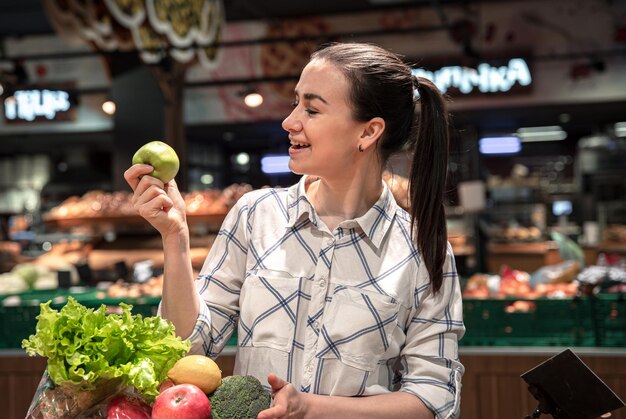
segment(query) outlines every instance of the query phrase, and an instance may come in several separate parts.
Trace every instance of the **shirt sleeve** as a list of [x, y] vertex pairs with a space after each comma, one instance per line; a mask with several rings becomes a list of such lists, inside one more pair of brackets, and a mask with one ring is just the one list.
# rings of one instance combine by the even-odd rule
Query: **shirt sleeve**
[[406, 370], [402, 378], [400, 390], [416, 395], [431, 409], [437, 419], [458, 418], [460, 413], [461, 378], [465, 369], [458, 359], [458, 342], [465, 332], [460, 285], [454, 259], [450, 245], [449, 245], [443, 269], [443, 283], [438, 293], [433, 294], [429, 282], [429, 276], [424, 262], [419, 266], [414, 297], [415, 301], [402, 355]]
[[190, 353], [203, 354], [213, 358], [218, 356], [231, 336], [239, 316], [239, 302], [240, 292], [245, 275], [248, 246], [248, 206], [245, 194], [231, 209], [225, 219], [212, 246], [196, 281], [196, 288], [200, 295], [202, 302], [196, 324], [190, 338], [192, 345]]

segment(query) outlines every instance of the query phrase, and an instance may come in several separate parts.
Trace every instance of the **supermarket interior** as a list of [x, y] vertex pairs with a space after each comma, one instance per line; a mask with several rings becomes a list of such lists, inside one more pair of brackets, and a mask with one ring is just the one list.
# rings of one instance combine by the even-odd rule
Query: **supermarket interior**
[[[534, 412], [538, 399], [521, 375], [569, 347], [621, 400], [626, 400], [626, 45], [626, 2], [613, 0], [359, 0], [298, 2], [235, 0], [161, 1], [83, 0], [5, 0], [0, 3], [0, 331], [0, 396], [7, 418], [24, 418], [47, 365], [44, 357], [28, 357], [21, 343], [35, 332], [41, 302], [59, 310], [72, 297], [85, 306], [120, 312], [120, 303], [133, 304], [133, 313], [155, 317], [162, 293], [164, 258], [162, 237], [136, 210], [124, 175], [136, 150], [148, 141], [161, 140], [172, 146], [181, 161], [176, 181], [185, 201], [193, 272], [197, 276], [228, 212], [245, 193], [264, 188], [292, 186], [301, 179], [288, 168], [290, 140], [281, 123], [293, 110], [294, 88], [312, 53], [330, 42], [364, 42], [379, 45], [403, 57], [414, 75], [431, 80], [446, 97], [451, 117], [445, 208], [447, 231], [462, 289], [465, 334], [459, 342], [459, 358], [464, 366], [461, 417], [469, 419], [521, 418]], [[400, 207], [409, 210], [409, 151], [392, 155], [382, 178]], [[216, 361], [225, 375], [232, 375], [239, 338], [235, 332]], [[612, 418], [626, 418], [626, 409], [617, 409]]]

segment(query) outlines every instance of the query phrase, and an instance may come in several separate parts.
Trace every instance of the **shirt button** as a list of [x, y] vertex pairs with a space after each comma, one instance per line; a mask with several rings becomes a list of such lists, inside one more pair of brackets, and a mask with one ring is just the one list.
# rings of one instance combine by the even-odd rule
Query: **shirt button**
[[318, 330], [319, 328], [319, 321], [315, 321], [313, 327], [314, 325], [315, 330]]
[[320, 279], [319, 285], [321, 288], [325, 287], [326, 283], [326, 281], [322, 279], [321, 281]]

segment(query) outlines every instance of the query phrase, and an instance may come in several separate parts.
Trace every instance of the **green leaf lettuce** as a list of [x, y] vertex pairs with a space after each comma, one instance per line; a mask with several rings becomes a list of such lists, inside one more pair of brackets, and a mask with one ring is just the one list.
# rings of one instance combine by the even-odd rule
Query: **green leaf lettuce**
[[36, 328], [36, 333], [23, 341], [22, 346], [30, 356], [41, 355], [48, 358], [48, 373], [55, 384], [60, 385], [79, 386], [87, 391], [105, 380], [120, 379], [127, 385], [131, 385], [149, 398], [157, 397], [159, 384], [165, 380], [167, 371], [182, 357], [189, 351], [190, 343], [175, 335], [173, 324], [158, 316], [145, 318], [131, 313], [132, 305], [121, 303], [122, 314], [107, 314], [104, 304], [97, 309], [85, 307], [70, 296], [66, 305], [58, 311], [50, 307], [50, 302], [42, 304]]

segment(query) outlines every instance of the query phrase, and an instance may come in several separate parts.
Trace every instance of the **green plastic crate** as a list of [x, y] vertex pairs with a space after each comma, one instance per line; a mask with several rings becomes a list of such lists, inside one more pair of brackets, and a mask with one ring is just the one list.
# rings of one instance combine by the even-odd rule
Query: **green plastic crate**
[[626, 347], [626, 297], [622, 294], [600, 294], [590, 298], [594, 321], [594, 325], [596, 334], [596, 345], [603, 347]]
[[[460, 342], [461, 346], [595, 346], [595, 337], [591, 303], [587, 298], [569, 299], [539, 299], [531, 300], [511, 298], [507, 299], [465, 299], [463, 304], [464, 308], [464, 320], [466, 327], [466, 334]], [[507, 307], [519, 300], [534, 304], [534, 309], [526, 312], [507, 312]]]
[[21, 348], [21, 342], [35, 332], [36, 317], [39, 313], [39, 305], [34, 306], [26, 306], [6, 307], [0, 306], [0, 323], [1, 327], [0, 334], [0, 348], [5, 349], [9, 348], [12, 349]]

